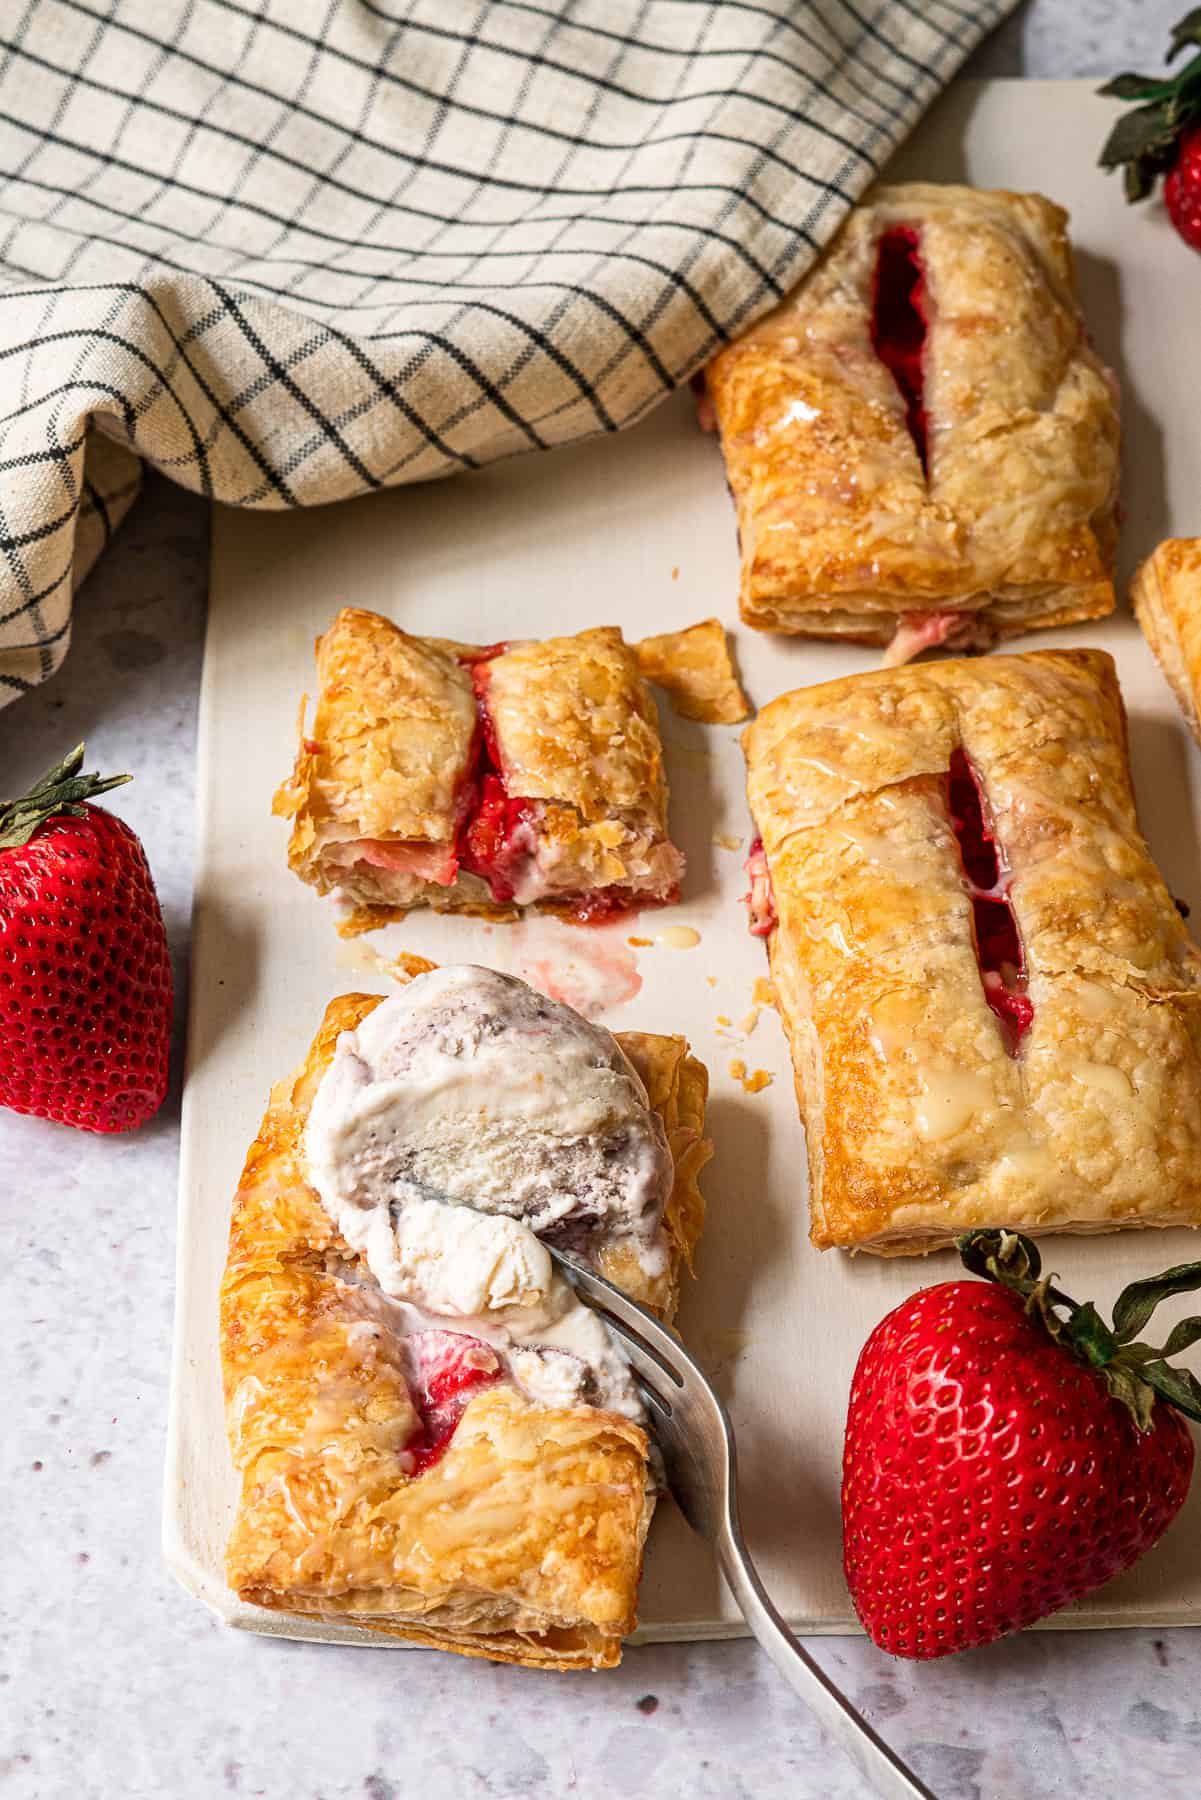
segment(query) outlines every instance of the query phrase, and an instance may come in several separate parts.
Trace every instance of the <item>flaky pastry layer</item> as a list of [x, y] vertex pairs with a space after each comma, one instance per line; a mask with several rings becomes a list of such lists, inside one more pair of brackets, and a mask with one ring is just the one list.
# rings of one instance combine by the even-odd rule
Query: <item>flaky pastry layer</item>
[[[277, 1610], [344, 1621], [459, 1653], [562, 1670], [612, 1666], [634, 1622], [643, 1544], [654, 1504], [645, 1432], [622, 1416], [588, 1407], [538, 1407], [502, 1384], [471, 1398], [443, 1457], [419, 1476], [407, 1475], [400, 1458], [418, 1426], [387, 1299], [338, 1234], [306, 1177], [302, 1137], [312, 1099], [342, 1031], [354, 1028], [380, 998], [352, 993], [331, 1002], [303, 1066], [276, 1086], [235, 1197], [221, 1300], [221, 1344], [229, 1442], [242, 1487], [227, 1551], [227, 1580], [243, 1600]], [[671, 1315], [680, 1265], [689, 1263], [704, 1219], [697, 1175], [710, 1150], [703, 1140], [706, 1073], [679, 1038], [629, 1033], [618, 1040], [641, 1074], [666, 1127], [676, 1173], [664, 1220], [673, 1270], [646, 1299]], [[605, 1272], [633, 1290], [632, 1272], [613, 1262]]]
[[[785, 695], [767, 707], [745, 733], [750, 801], [770, 868], [777, 922], [769, 937], [772, 975], [791, 1048], [808, 1143], [812, 1240], [817, 1244], [895, 1253], [936, 1248], [972, 1226], [1082, 1232], [1201, 1223], [1201, 961], [1139, 831], [1129, 771], [1124, 710], [1111, 658], [1077, 649], [867, 673]], [[968, 886], [949, 806], [948, 769], [960, 750], [971, 761], [1005, 872], [996, 897], [1009, 903], [1019, 936], [1032, 1023], [1016, 1047], [987, 1001]]]

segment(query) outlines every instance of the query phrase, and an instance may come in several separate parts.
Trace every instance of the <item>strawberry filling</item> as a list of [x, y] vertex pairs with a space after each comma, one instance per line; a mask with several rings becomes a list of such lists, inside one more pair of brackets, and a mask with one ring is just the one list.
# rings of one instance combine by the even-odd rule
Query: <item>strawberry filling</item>
[[469, 1400], [477, 1393], [501, 1380], [500, 1364], [491, 1349], [478, 1338], [437, 1328], [414, 1334], [407, 1342], [415, 1365], [410, 1392], [422, 1424], [405, 1448], [413, 1461], [412, 1473], [417, 1476], [438, 1462], [447, 1449]]
[[765, 939], [775, 927], [777, 919], [770, 873], [761, 837], [757, 836], [752, 843], [744, 867], [750, 884], [748, 892], [743, 898], [748, 910], [748, 923], [751, 934]]
[[485, 880], [497, 904], [506, 904], [514, 900], [519, 881], [536, 849], [537, 802], [509, 796], [500, 760], [494, 724], [487, 705], [490, 659], [504, 652], [505, 644], [497, 644], [471, 657], [469, 664], [476, 701], [479, 724], [473, 763], [465, 787], [466, 804], [461, 810], [455, 848], [459, 866]]
[[959, 848], [965, 883], [972, 901], [974, 946], [986, 1001], [1007, 1030], [1007, 1047], [1013, 1055], [1033, 1021], [1034, 1007], [1026, 992], [1024, 952], [1008, 892], [1008, 874], [989, 821], [977, 773], [965, 751], [958, 747], [952, 755], [948, 779], [948, 809]]
[[[487, 696], [491, 661], [508, 647], [502, 643], [462, 658], [470, 668], [480, 725], [472, 764], [465, 782], [454, 849], [457, 866], [487, 882], [494, 902], [503, 905], [518, 901], [521, 888], [535, 874], [541, 801], [509, 795]], [[665, 904], [678, 898], [678, 888], [657, 897], [614, 885], [600, 889], [574, 892], [543, 891], [541, 897], [554, 902], [576, 924], [604, 924], [648, 906]]]
[[873, 285], [871, 335], [874, 352], [891, 374], [906, 405], [906, 424], [926, 473], [928, 418], [924, 401], [924, 353], [928, 329], [927, 294], [917, 232], [910, 227], [897, 227], [886, 232], [879, 241]]
[[355, 859], [386, 871], [410, 874], [422, 880], [449, 886], [455, 880], [458, 864], [453, 848], [449, 845], [432, 845], [428, 843], [385, 840], [359, 839], [351, 846]]

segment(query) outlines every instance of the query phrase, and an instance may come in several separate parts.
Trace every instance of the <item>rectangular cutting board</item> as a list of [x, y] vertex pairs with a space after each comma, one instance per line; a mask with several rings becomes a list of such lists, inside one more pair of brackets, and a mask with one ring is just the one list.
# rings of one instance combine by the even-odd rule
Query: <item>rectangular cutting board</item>
[[[689, 861], [680, 907], [595, 932], [541, 920], [512, 927], [424, 914], [349, 945], [335, 935], [333, 911], [285, 869], [286, 825], [270, 816], [271, 793], [291, 765], [299, 695], [313, 689], [312, 642], [344, 602], [379, 610], [410, 629], [478, 643], [618, 623], [630, 639], [717, 615], [730, 626], [752, 700], [875, 666], [874, 651], [760, 635], [738, 626], [736, 533], [716, 440], [698, 432], [687, 396], [676, 395], [633, 431], [446, 481], [313, 511], [271, 515], [218, 508], [200, 724], [200, 823], [181, 1186], [176, 1339], [165, 1497], [165, 1554], [177, 1578], [233, 1625], [289, 1636], [379, 1643], [358, 1630], [288, 1619], [239, 1604], [224, 1586], [221, 1558], [236, 1492], [222, 1422], [216, 1312], [231, 1197], [273, 1081], [300, 1061], [329, 997], [348, 990], [388, 991], [376, 952], [494, 964], [574, 999], [612, 1027], [685, 1032], [711, 1071], [709, 1220], [680, 1320], [684, 1336], [721, 1385], [738, 1432], [747, 1534], [768, 1586], [794, 1625], [811, 1632], [854, 1627], [840, 1566], [838, 1489], [843, 1412], [856, 1354], [873, 1324], [914, 1289], [956, 1273], [953, 1255], [886, 1261], [815, 1252], [808, 1244], [804, 1150], [780, 1024], [770, 1010], [743, 1036], [764, 951], [744, 929], [742, 860], [748, 835], [738, 730], [685, 724], [659, 699], [672, 789], [671, 826]], [[1121, 377], [1126, 434], [1122, 579], [1161, 536], [1201, 532], [1201, 445], [1192, 375], [1201, 307], [1201, 260], [1178, 243], [1158, 205], [1131, 210], [1094, 163], [1113, 108], [1082, 83], [995, 82], [954, 87], [889, 170], [889, 175], [1047, 191], [1071, 209], [1085, 311], [1098, 348]], [[1025, 639], [1016, 646], [1097, 644], [1115, 655], [1131, 719], [1133, 763], [1145, 830], [1172, 889], [1201, 916], [1201, 760], [1126, 610], [1108, 621]], [[719, 1637], [743, 1629], [708, 1554], [665, 1501], [653, 1524], [640, 1607], [642, 1639]], [[1050, 1623], [1058, 1627], [1196, 1623], [1201, 1614], [1201, 1481], [1183, 1515], [1145, 1564]], [[1110, 1302], [1123, 1282], [1199, 1253], [1189, 1232], [1051, 1241], [1046, 1253], [1069, 1290]], [[628, 945], [678, 922], [701, 934], [694, 948]], [[760, 1093], [747, 1093], [729, 1069], [735, 1058], [774, 1077]]]

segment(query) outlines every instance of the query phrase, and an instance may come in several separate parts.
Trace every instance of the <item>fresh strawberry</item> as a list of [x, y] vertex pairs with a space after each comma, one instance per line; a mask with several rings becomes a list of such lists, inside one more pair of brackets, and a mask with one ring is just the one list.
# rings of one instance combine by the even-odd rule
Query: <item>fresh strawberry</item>
[[897, 1655], [928, 1659], [999, 1639], [1080, 1598], [1134, 1563], [1164, 1532], [1186, 1498], [1194, 1461], [1194, 1444], [1182, 1414], [1201, 1419], [1201, 1383], [1165, 1360], [1201, 1338], [1201, 1317], [1181, 1321], [1160, 1350], [1135, 1340], [1160, 1298], [1201, 1288], [1201, 1262], [1129, 1286], [1115, 1304], [1111, 1328], [1090, 1304], [1076, 1305], [1042, 1276], [1034, 1243], [1015, 1233], [978, 1230], [958, 1240], [965, 1266], [997, 1286], [961, 1279], [922, 1290], [887, 1316], [867, 1339], [854, 1374], [846, 1428], [842, 1496], [845, 1573], [857, 1613], [875, 1644]]
[[414, 1403], [422, 1419], [422, 1429], [407, 1447], [414, 1459], [414, 1474], [420, 1473], [439, 1460], [445, 1451], [472, 1394], [498, 1381], [501, 1371], [497, 1357], [483, 1341], [466, 1334], [433, 1328], [413, 1334], [407, 1341], [412, 1361], [412, 1390]]
[[[1193, 58], [1174, 78], [1164, 79], [1129, 73], [1120, 74], [1099, 91], [1104, 95], [1140, 103], [1117, 120], [1101, 153], [1100, 164], [1107, 169], [1123, 167], [1126, 198], [1135, 203], [1152, 192], [1158, 177], [1163, 174], [1165, 207], [1179, 235], [1195, 249], [1201, 250], [1201, 53]], [[1201, 11], [1198, 7], [1185, 16], [1172, 31], [1168, 61], [1189, 44], [1201, 45]]]
[[82, 774], [82, 744], [21, 799], [0, 806], [0, 1105], [96, 1132], [120, 1132], [140, 1125], [156, 1111], [166, 1094], [172, 1007], [171, 969], [162, 915], [141, 843], [127, 824], [89, 801], [130, 778]]

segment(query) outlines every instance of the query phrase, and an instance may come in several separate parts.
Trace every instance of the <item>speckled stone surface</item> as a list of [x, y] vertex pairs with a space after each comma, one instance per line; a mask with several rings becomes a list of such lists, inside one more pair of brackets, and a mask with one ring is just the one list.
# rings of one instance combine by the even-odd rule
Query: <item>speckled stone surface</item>
[[[172, 1298], [178, 1090], [156, 1121], [130, 1139], [104, 1140], [0, 1114], [0, 1195], [7, 1253], [0, 1376], [5, 1411], [0, 1511], [5, 1523], [0, 1609], [0, 1793], [8, 1800], [192, 1800], [225, 1793], [279, 1800], [609, 1800], [785, 1800], [851, 1800], [863, 1787], [749, 1642], [635, 1650], [615, 1675], [563, 1679], [434, 1657], [271, 1642], [227, 1632], [170, 1581], [159, 1556], [159, 1503]], [[893, 1663], [860, 1639], [818, 1640], [816, 1652], [943, 1800], [1027, 1800], [1086, 1792], [1099, 1800], [1158, 1800], [1201, 1793], [1201, 1632], [1039, 1634], [929, 1668]], [[138, 774], [111, 802], [142, 834], [167, 914], [183, 1017], [192, 857], [195, 729], [207, 558], [207, 514], [202, 502], [156, 479], [79, 599], [75, 640], [63, 670], [46, 688], [0, 715], [0, 789], [11, 790], [84, 735], [93, 763]], [[1156, 61], [1183, 0], [1036, 0], [977, 54], [972, 73], [1067, 76]]]

